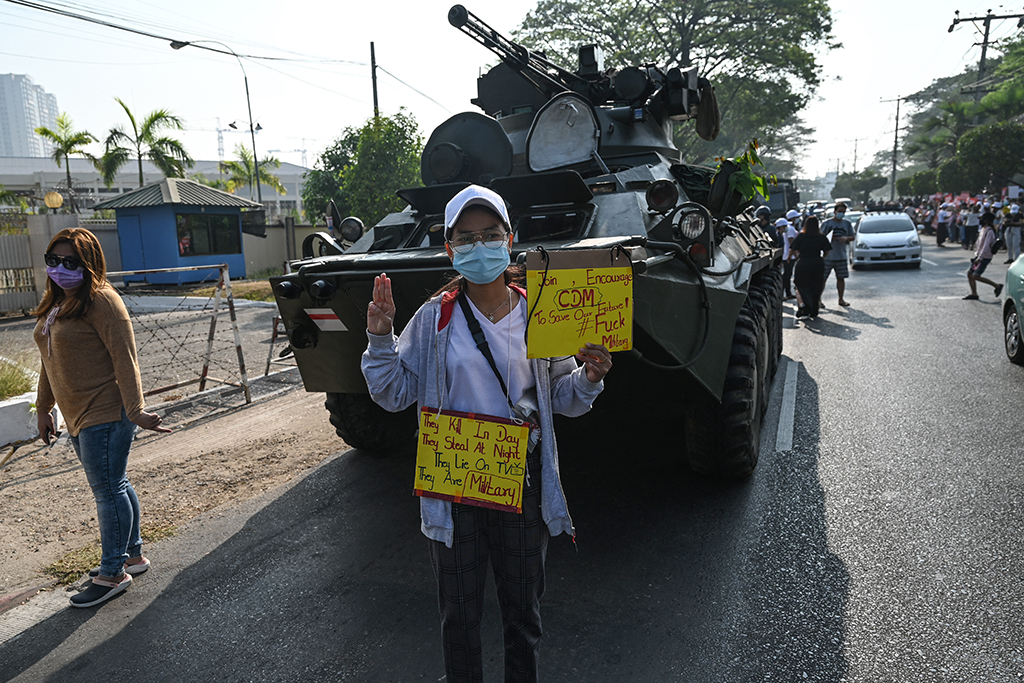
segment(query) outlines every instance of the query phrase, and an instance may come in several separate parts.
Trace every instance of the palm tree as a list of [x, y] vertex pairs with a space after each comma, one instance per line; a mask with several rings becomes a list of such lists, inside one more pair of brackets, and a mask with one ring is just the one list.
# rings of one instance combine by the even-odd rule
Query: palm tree
[[[98, 140], [90, 132], [73, 130], [73, 123], [69, 115], [65, 111], [56, 118], [57, 130], [54, 131], [46, 127], [37, 127], [34, 132], [52, 143], [54, 147], [51, 156], [60, 169], [63, 160], [67, 175], [67, 188], [70, 195], [72, 188], [72, 182], [69, 163], [69, 156], [73, 154], [81, 155], [95, 162], [96, 158], [85, 150], [85, 146]], [[74, 205], [73, 194], [71, 194], [73, 207]]]
[[996, 122], [1012, 121], [1024, 113], [1024, 83], [1009, 83], [985, 96], [980, 102], [981, 112]]
[[[227, 182], [228, 191], [232, 193], [240, 187], [250, 187], [250, 192], [253, 188], [252, 183], [254, 172], [253, 153], [243, 144], [237, 144], [234, 151], [237, 159], [220, 163], [221, 170], [229, 175]], [[276, 157], [267, 156], [259, 161], [259, 181], [262, 185], [270, 187], [282, 195], [288, 193], [278, 177], [268, 172], [268, 169], [280, 167], [281, 163]]]
[[23, 211], [25, 208], [25, 203], [23, 199], [10, 190], [5, 189], [3, 185], [0, 185], [0, 205], [7, 205], [20, 207]]
[[950, 149], [950, 156], [956, 153], [957, 144], [960, 138], [973, 127], [972, 120], [979, 112], [978, 107], [972, 103], [955, 100], [951, 100], [938, 105], [939, 113], [924, 121], [920, 127], [926, 133], [937, 131], [946, 134], [945, 143]]
[[163, 108], [150, 112], [140, 123], [122, 100], [115, 98], [127, 115], [131, 124], [130, 133], [117, 125], [111, 129], [105, 143], [105, 152], [97, 165], [108, 188], [112, 185], [119, 170], [133, 158], [138, 160], [139, 187], [144, 187], [144, 181], [142, 161], [145, 156], [167, 177], [184, 177], [186, 168], [191, 168], [194, 162], [179, 140], [161, 135], [162, 129], [184, 130], [183, 120]]

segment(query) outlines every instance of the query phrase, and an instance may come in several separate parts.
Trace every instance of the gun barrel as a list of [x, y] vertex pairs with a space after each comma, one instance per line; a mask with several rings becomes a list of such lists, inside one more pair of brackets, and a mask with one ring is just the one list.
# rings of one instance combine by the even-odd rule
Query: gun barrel
[[572, 90], [581, 79], [574, 74], [529, 51], [526, 47], [507, 39], [464, 7], [457, 4], [449, 9], [448, 19], [450, 24], [496, 54], [507, 64], [529, 79], [536, 87], [549, 96], [567, 90]]

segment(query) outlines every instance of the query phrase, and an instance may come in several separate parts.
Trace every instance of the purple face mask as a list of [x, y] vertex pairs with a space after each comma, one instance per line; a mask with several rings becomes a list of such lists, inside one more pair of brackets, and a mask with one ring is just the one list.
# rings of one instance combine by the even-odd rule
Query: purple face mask
[[67, 269], [62, 263], [57, 266], [53, 267], [47, 266], [46, 270], [49, 277], [59, 286], [63, 289], [74, 289], [80, 286], [84, 279], [84, 269], [72, 270]]

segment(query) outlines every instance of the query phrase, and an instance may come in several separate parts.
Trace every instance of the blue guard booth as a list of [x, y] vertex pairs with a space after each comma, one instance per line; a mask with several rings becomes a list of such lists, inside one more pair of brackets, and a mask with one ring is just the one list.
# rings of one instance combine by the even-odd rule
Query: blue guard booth
[[[126, 271], [160, 269], [228, 263], [231, 279], [246, 277], [242, 235], [243, 227], [242, 210], [260, 210], [261, 204], [186, 179], [166, 178], [159, 182], [95, 205], [94, 209], [114, 209], [119, 235], [122, 269]], [[146, 282], [154, 284], [177, 284], [216, 280], [217, 269], [166, 273], [155, 273], [124, 277], [125, 282]]]

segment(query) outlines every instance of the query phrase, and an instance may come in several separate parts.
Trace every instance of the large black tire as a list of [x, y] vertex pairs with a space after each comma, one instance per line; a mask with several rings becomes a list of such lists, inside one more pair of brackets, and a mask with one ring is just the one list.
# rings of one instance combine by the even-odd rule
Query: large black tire
[[1024, 365], [1024, 333], [1022, 333], [1022, 322], [1015, 305], [1010, 304], [1004, 316], [1004, 335], [1005, 349], [1008, 359], [1012, 362], [1018, 365]]
[[762, 382], [765, 375], [763, 369], [758, 367], [764, 355], [760, 346], [764, 344], [767, 336], [749, 306], [745, 305], [737, 320], [721, 404], [687, 409], [685, 416], [687, 453], [690, 465], [695, 471], [711, 476], [723, 478], [736, 478], [748, 476], [756, 467], [760, 445], [760, 431], [762, 412]]
[[748, 297], [738, 316], [734, 333], [721, 404], [689, 408], [685, 415], [687, 453], [690, 466], [700, 473], [721, 478], [738, 478], [750, 475], [756, 467], [759, 455], [761, 423], [769, 401], [771, 383], [777, 369], [782, 350], [782, 273], [775, 267], [763, 270], [755, 277], [748, 291]]
[[408, 444], [414, 442], [417, 428], [415, 405], [397, 413], [388, 412], [375, 403], [368, 394], [327, 393], [324, 407], [330, 412], [330, 422], [336, 429], [337, 435], [354, 448], [371, 452], [387, 452]]

